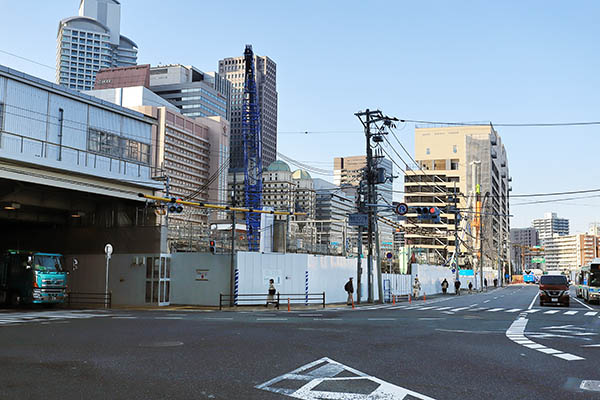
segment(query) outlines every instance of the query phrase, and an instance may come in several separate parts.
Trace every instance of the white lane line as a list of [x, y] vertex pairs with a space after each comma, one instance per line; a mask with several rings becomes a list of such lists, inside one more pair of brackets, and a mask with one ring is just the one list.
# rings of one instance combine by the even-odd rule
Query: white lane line
[[559, 310], [551, 310], [549, 311], [545, 311], [544, 314], [555, 314], [561, 311]]
[[434, 307], [435, 306], [430, 306], [428, 307], [423, 307], [419, 310], [424, 310], [433, 309]]
[[212, 320], [233, 320], [233, 318], [231, 317], [207, 317], [203, 319]]
[[541, 310], [539, 309], [529, 309], [524, 312], [529, 313], [533, 313], [538, 312]]
[[436, 310], [438, 311], [447, 310], [453, 307], [441, 307]]
[[373, 321], [394, 321], [397, 319], [395, 318], [369, 318], [366, 320]]
[[113, 319], [137, 319], [137, 317], [131, 316], [117, 316], [113, 317]]
[[408, 306], [395, 306], [397, 307], [393, 307], [389, 308], [390, 310], [403, 309], [407, 307]]
[[322, 317], [322, 314], [298, 314], [298, 316], [303, 317]]
[[464, 310], [470, 307], [458, 307], [460, 308], [455, 308], [450, 310], [451, 312], [455, 312]]
[[286, 321], [289, 319], [285, 318], [257, 318], [257, 321]]
[[313, 321], [337, 321], [342, 320], [342, 318], [313, 318]]
[[505, 309], [503, 308], [495, 308], [487, 310], [487, 312], [497, 312]]
[[535, 302], [539, 295], [539, 290], [536, 294], [536, 295], [533, 299], [528, 308], [528, 310], [532, 308], [534, 303], [535, 303]]
[[153, 319], [160, 320], [181, 320], [184, 318], [180, 317], [156, 317]]
[[513, 308], [515, 309], [510, 309], [505, 311], [505, 312], [512, 313], [517, 312], [522, 310], [518, 308]]
[[593, 308], [589, 306], [580, 300], [575, 297], [571, 296], [571, 298], [589, 310], [593, 310]]
[[565, 315], [574, 315], [578, 313], [578, 311], [568, 311], [563, 314]]
[[528, 321], [525, 317], [521, 316], [516, 320], [514, 321], [505, 333], [510, 340], [520, 345], [540, 352], [545, 354], [549, 354], [567, 361], [571, 361], [584, 360], [584, 358], [569, 353], [565, 353], [559, 350], [547, 347], [528, 339], [525, 335], [525, 329]]
[[485, 300], [484, 303], [487, 303], [491, 300]]
[[594, 316], [599, 313], [597, 312], [587, 312], [583, 315], [588, 316]]

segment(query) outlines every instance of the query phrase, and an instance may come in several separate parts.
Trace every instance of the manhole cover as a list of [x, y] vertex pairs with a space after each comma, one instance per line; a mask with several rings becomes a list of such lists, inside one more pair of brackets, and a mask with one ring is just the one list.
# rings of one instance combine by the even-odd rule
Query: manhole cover
[[596, 391], [600, 392], [600, 381], [598, 380], [583, 380], [580, 385], [580, 388], [584, 390], [592, 391]]
[[183, 342], [177, 341], [163, 341], [161, 342], [154, 342], [142, 343], [138, 346], [143, 347], [174, 347], [183, 345]]

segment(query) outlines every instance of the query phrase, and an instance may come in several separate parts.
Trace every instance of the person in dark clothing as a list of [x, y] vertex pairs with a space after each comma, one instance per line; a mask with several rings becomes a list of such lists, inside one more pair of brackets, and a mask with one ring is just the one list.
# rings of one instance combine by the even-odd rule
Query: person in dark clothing
[[456, 295], [460, 295], [460, 288], [461, 284], [460, 280], [457, 279], [454, 284], [455, 288], [455, 293]]
[[498, 283], [498, 279], [496, 278], [493, 280], [494, 286], [496, 288]]
[[449, 285], [446, 279], [445, 278], [441, 284], [441, 286], [443, 294], [445, 294], [447, 293], [447, 289]]
[[354, 291], [352, 278], [351, 276], [346, 284], [345, 283], [344, 290], [348, 293], [347, 304], [348, 305], [352, 305], [353, 303], [353, 291]]
[[484, 285], [486, 290], [487, 290], [488, 282], [487, 283], [487, 278], [484, 278]]
[[469, 282], [468, 287], [469, 293], [473, 292], [472, 291], [473, 286], [472, 282]]

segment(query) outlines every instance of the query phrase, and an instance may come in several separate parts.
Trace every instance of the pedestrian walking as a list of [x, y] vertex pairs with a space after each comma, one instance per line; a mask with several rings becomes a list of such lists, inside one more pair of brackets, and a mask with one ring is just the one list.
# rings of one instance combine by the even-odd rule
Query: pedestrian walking
[[353, 291], [354, 291], [352, 278], [351, 276], [346, 284], [345, 283], [344, 289], [348, 294], [347, 301], [347, 305], [352, 305], [353, 303]]
[[474, 283], [470, 282], [469, 281], [468, 288], [469, 293], [472, 293], [473, 284]]
[[461, 283], [459, 279], [456, 279], [454, 283], [455, 289], [455, 293], [456, 295], [460, 295], [460, 289]]
[[419, 297], [419, 293], [421, 288], [421, 285], [418, 279], [418, 277], [415, 277], [414, 283], [413, 286], [413, 298], [417, 299]]
[[272, 279], [269, 280], [268, 294], [266, 306], [268, 309], [268, 306], [270, 303], [275, 304], [275, 300], [274, 297], [276, 293], [276, 289], [274, 285], [274, 280]]
[[446, 279], [445, 278], [441, 284], [441, 286], [443, 294], [445, 294], [447, 293], [447, 289], [449, 285]]
[[494, 286], [496, 288], [498, 283], [498, 279], [496, 278], [493, 280]]
[[488, 278], [484, 278], [484, 285], [487, 292], [487, 290], [488, 284], [487, 279]]

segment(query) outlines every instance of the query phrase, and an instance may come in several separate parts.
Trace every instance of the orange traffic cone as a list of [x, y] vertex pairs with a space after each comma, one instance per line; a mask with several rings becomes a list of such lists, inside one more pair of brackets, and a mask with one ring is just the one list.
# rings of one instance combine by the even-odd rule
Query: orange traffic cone
[[409, 293], [408, 297], [409, 305], [411, 302], [411, 296]]
[[423, 301], [426, 301], [426, 294], [424, 291]]
[[290, 312], [291, 311], [290, 306], [290, 298], [288, 298], [288, 312]]
[[396, 297], [397, 296], [393, 295], [393, 302], [394, 306], [396, 303]]

